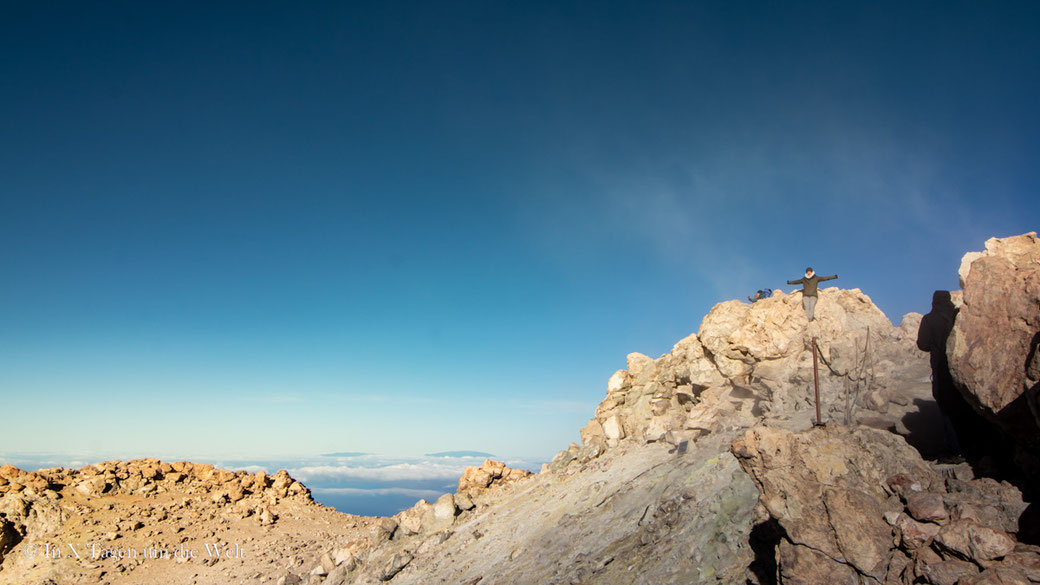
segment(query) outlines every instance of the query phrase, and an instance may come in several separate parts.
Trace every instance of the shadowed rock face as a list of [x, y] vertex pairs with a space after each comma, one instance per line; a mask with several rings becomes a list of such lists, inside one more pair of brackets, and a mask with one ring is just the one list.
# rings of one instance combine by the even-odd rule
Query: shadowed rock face
[[1036, 479], [1040, 469], [1035, 454], [1040, 447], [1040, 411], [1037, 398], [1040, 391], [1040, 358], [1037, 347], [1040, 340], [1040, 245], [1034, 232], [1025, 235], [986, 241], [986, 252], [966, 254], [962, 265], [963, 305], [958, 314], [947, 345], [947, 353], [951, 374], [962, 394], [979, 412], [1002, 427], [1020, 445], [1019, 454]]
[[[777, 546], [780, 583], [966, 583], [957, 579], [977, 576], [995, 583], [1026, 582], [1027, 576], [1040, 580], [1040, 547], [1017, 544], [1014, 534], [1026, 505], [1016, 487], [989, 479], [972, 480], [967, 465], [938, 467], [928, 464], [898, 436], [882, 431], [833, 425], [798, 433], [766, 427], [753, 428], [731, 445], [734, 455], [759, 488], [761, 504], [782, 530]], [[1000, 581], [999, 576], [1014, 576], [1022, 581]]]

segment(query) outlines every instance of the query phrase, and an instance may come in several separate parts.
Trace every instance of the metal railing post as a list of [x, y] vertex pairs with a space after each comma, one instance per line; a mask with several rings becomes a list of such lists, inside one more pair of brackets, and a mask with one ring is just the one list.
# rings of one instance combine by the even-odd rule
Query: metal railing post
[[816, 339], [814, 336], [812, 339], [813, 367], [814, 379], [815, 401], [816, 417], [816, 426], [823, 426], [821, 419], [819, 386], [818, 375], [818, 364], [817, 351], [818, 353]]

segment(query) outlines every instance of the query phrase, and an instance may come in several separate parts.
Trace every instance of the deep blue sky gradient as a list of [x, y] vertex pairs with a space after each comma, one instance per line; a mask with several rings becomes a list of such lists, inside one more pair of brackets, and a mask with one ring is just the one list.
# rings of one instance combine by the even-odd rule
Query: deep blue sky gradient
[[1040, 40], [1040, 10], [1035, 3], [538, 3], [475, 2], [271, 3], [6, 3], [0, 4], [0, 393], [6, 413], [4, 452], [80, 451], [101, 456], [249, 457], [351, 450], [411, 454], [463, 448], [545, 459], [574, 439], [630, 350], [658, 356], [696, 328], [713, 304], [796, 278], [808, 264], [871, 296], [895, 322], [907, 311], [927, 312], [932, 289], [955, 288], [960, 256], [988, 238], [1036, 230], [1040, 214]]

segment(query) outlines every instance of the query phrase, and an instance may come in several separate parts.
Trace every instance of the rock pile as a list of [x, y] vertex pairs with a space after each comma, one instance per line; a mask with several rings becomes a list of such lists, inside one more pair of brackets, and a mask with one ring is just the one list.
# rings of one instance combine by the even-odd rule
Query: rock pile
[[[59, 582], [91, 581], [104, 574], [142, 570], [144, 550], [172, 550], [187, 542], [205, 552], [205, 546], [247, 545], [264, 539], [276, 541], [283, 537], [271, 528], [294, 525], [302, 518], [323, 518], [330, 514], [343, 516], [312, 501], [309, 490], [283, 470], [272, 475], [217, 469], [213, 465], [184, 462], [166, 463], [153, 458], [130, 461], [108, 461], [77, 470], [58, 468], [27, 472], [7, 464], [0, 468], [0, 583], [46, 582], [47, 577]], [[120, 549], [133, 557], [108, 560], [69, 558], [75, 548], [81, 557], [84, 550]], [[41, 560], [35, 553], [42, 546], [51, 546], [60, 556]], [[202, 552], [198, 564], [212, 568], [220, 558]], [[181, 566], [159, 560], [154, 568], [168, 572]], [[275, 559], [252, 558], [251, 563], [259, 569]], [[356, 526], [359, 522], [344, 516], [343, 526]], [[254, 545], [253, 552], [267, 556], [261, 545]], [[293, 547], [303, 551], [303, 542]]]
[[287, 471], [281, 470], [272, 476], [262, 471], [252, 474], [242, 471], [235, 472], [216, 468], [211, 464], [183, 462], [168, 463], [153, 459], [140, 459], [129, 461], [110, 461], [88, 466], [78, 470], [58, 468], [27, 472], [10, 465], [0, 466], [0, 494], [25, 492], [41, 497], [53, 497], [68, 485], [85, 497], [98, 497], [103, 495], [130, 494], [144, 495], [173, 490], [189, 494], [217, 492], [223, 495], [225, 501], [235, 502], [247, 497], [260, 497], [268, 495], [278, 498], [295, 498], [310, 499], [310, 490], [290, 476]]
[[833, 425], [799, 433], [758, 426], [733, 443], [732, 451], [759, 488], [764, 513], [779, 525], [774, 542], [780, 583], [791, 584], [929, 583], [937, 585], [1040, 582], [1040, 547], [1017, 542], [1018, 521], [1026, 507], [1020, 492], [1013, 486], [986, 478], [973, 480], [967, 465], [934, 468], [897, 436], [882, 431]]
[[479, 467], [473, 466], [467, 467], [459, 481], [457, 493], [472, 496], [478, 495], [488, 489], [502, 485], [514, 483], [531, 475], [529, 471], [521, 469], [509, 468], [502, 462], [493, 461], [488, 459]]
[[915, 342], [921, 314], [908, 314], [897, 328], [860, 290], [822, 290], [815, 323], [808, 323], [800, 303], [800, 293], [777, 293], [752, 305], [735, 300], [717, 304], [702, 322], [699, 332], [678, 342], [672, 351], [655, 360], [638, 352], [628, 355], [628, 369], [616, 371], [607, 383], [607, 395], [596, 410], [595, 417], [580, 431], [582, 443], [560, 453], [549, 467], [557, 472], [574, 461], [587, 461], [624, 441], [681, 443], [727, 428], [746, 428], [758, 423], [801, 428], [812, 420], [812, 338], [817, 339], [824, 420], [905, 430], [901, 419], [918, 408], [913, 399], [927, 400], [930, 396], [928, 356], [916, 348]]

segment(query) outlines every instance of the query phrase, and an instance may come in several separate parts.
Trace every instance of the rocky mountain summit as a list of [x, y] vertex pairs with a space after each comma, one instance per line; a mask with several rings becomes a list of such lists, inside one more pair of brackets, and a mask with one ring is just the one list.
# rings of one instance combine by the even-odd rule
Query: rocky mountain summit
[[859, 290], [828, 289], [821, 291], [816, 321], [808, 323], [800, 304], [801, 295], [780, 293], [751, 305], [735, 300], [717, 304], [702, 322], [699, 332], [678, 342], [670, 353], [656, 360], [637, 353], [628, 355], [628, 369], [616, 372], [608, 381], [607, 396], [597, 409], [595, 418], [581, 431], [583, 448], [573, 455], [583, 458], [597, 455], [625, 440], [678, 443], [729, 428], [746, 428], [757, 423], [802, 429], [813, 421], [813, 339], [817, 340], [822, 419], [847, 424], [863, 423], [888, 428], [898, 427], [907, 414], [917, 409], [912, 400], [929, 397], [929, 368], [926, 356], [914, 344], [921, 315], [908, 314], [899, 327], [893, 327], [887, 317]]
[[[606, 395], [575, 442], [535, 474], [491, 461], [465, 471], [456, 492], [416, 505], [390, 518], [362, 518], [337, 513], [312, 502], [306, 488], [283, 473], [270, 476], [149, 460], [33, 473], [3, 468], [0, 503], [0, 582], [71, 582], [152, 583], [160, 575], [168, 583], [393, 584], [617, 584], [922, 583], [939, 584], [1040, 583], [1040, 550], [1030, 524], [1035, 515], [1033, 476], [983, 477], [988, 468], [971, 461], [938, 463], [921, 457], [943, 441], [943, 421], [930, 396], [933, 361], [916, 346], [922, 315], [910, 313], [895, 327], [861, 290], [822, 289], [814, 322], [807, 322], [798, 293], [777, 293], [752, 305], [734, 300], [715, 305], [698, 330], [656, 359], [635, 352], [607, 382]], [[1026, 463], [1036, 444], [1037, 340], [1040, 336], [1037, 238], [1032, 234], [987, 242], [987, 252], [966, 258], [963, 302], [946, 350], [959, 393], [981, 414], [1000, 425], [1014, 451]], [[107, 544], [161, 542], [168, 547], [216, 542], [226, 551], [245, 542], [253, 556], [185, 559], [29, 559], [25, 548], [82, 536]], [[821, 426], [815, 426], [814, 353], [819, 384]]]

